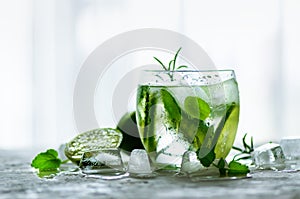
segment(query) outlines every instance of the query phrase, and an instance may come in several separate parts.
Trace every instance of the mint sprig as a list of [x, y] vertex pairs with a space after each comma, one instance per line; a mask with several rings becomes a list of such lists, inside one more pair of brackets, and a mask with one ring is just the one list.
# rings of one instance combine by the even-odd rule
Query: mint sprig
[[[250, 171], [248, 166], [241, 163], [237, 161], [244, 159], [248, 159], [248, 155], [251, 158], [250, 154], [254, 149], [253, 143], [253, 139], [251, 136], [251, 143], [250, 145], [246, 143], [246, 139], [247, 133], [243, 138], [243, 144], [245, 149], [241, 149], [237, 147], [232, 147], [236, 150], [240, 151], [242, 153], [237, 154], [233, 159], [227, 166], [226, 161], [222, 158], [219, 160], [217, 164], [214, 163], [216, 155], [215, 156], [214, 147], [206, 156], [202, 157], [200, 155], [200, 148], [198, 151], [198, 158], [203, 166], [208, 167], [212, 165], [218, 168], [219, 170], [220, 176], [240, 176], [247, 175]], [[242, 154], [243, 156], [236, 159], [236, 157], [241, 156]], [[248, 154], [246, 157], [245, 154]]]
[[218, 168], [220, 173], [220, 176], [242, 176], [247, 175], [250, 171], [248, 167], [248, 166], [242, 164], [234, 160], [232, 160], [226, 167], [226, 163], [224, 159], [222, 158], [221, 158], [216, 166], [214, 163], [214, 166]]
[[181, 49], [181, 46], [177, 51], [175, 55], [174, 54], [174, 58], [170, 61], [169, 62], [168, 66], [167, 66], [161, 61], [156, 57], [153, 57], [162, 67], [164, 70], [171, 72], [169, 73], [168, 74], [172, 82], [174, 79], [174, 74], [173, 72], [180, 69], [185, 68], [187, 68], [187, 66], [185, 65], [176, 66], [176, 63], [178, 55]]
[[201, 158], [199, 158], [200, 161], [203, 166], [208, 167], [211, 165], [212, 165], [219, 169], [219, 172], [221, 177], [228, 176], [240, 176], [247, 175], [250, 171], [247, 165], [242, 164], [237, 161], [233, 159], [228, 165], [227, 167], [226, 162], [222, 157], [217, 164], [213, 163], [215, 159], [215, 153], [213, 148], [205, 157]]
[[31, 166], [39, 170], [39, 172], [52, 171], [57, 171], [61, 164], [64, 163], [61, 159], [58, 158], [58, 153], [56, 150], [52, 149], [49, 149], [45, 152], [39, 153], [32, 161]]

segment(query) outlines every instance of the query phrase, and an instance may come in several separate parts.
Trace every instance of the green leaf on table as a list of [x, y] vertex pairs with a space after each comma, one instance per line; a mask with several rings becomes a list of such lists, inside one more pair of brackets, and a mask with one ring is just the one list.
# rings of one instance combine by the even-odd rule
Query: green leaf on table
[[39, 169], [39, 171], [44, 171], [57, 170], [60, 166], [62, 162], [58, 157], [58, 154], [56, 150], [52, 149], [49, 149], [45, 152], [39, 153], [32, 161], [31, 166], [37, 169]]
[[251, 171], [249, 170], [248, 166], [242, 164], [238, 162], [233, 160], [233, 161], [230, 162], [228, 166], [228, 175], [231, 176], [241, 175], [245, 175]]
[[192, 117], [195, 118], [202, 120], [204, 120], [209, 116], [210, 112], [211, 111], [209, 106], [205, 101], [198, 97], [193, 96], [189, 96], [185, 99], [184, 104], [185, 111]]

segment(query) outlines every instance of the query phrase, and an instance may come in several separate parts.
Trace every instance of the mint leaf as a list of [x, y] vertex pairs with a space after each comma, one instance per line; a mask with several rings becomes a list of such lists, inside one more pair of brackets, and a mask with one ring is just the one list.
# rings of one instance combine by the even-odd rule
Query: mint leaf
[[212, 164], [219, 169], [219, 172], [221, 177], [228, 176], [246, 176], [250, 171], [248, 167], [248, 166], [242, 164], [234, 160], [232, 160], [229, 164], [227, 168], [226, 165], [226, 161], [222, 158], [221, 158], [216, 166], [216, 164]]
[[210, 151], [203, 157], [200, 156], [200, 150], [199, 148], [198, 154], [198, 158], [203, 166], [208, 167], [212, 164], [215, 159], [216, 156], [214, 150], [214, 146], [211, 151]]
[[226, 176], [226, 173], [227, 169], [225, 167], [226, 163], [225, 165], [225, 160], [222, 158], [221, 158], [218, 163], [217, 168], [219, 168], [220, 177], [221, 176]]
[[187, 96], [184, 102], [184, 106], [185, 110], [188, 114], [194, 118], [201, 119], [199, 120], [204, 120], [209, 116], [210, 112], [210, 108], [208, 104], [205, 101], [198, 97], [192, 96]]
[[249, 167], [238, 162], [233, 160], [229, 163], [228, 167], [226, 167], [226, 161], [222, 158], [221, 158], [216, 166], [216, 164], [212, 164], [219, 169], [220, 176], [243, 176], [248, 175], [246, 174], [250, 172]]
[[242, 164], [238, 162], [233, 160], [233, 161], [230, 162], [228, 166], [228, 175], [231, 176], [236, 175], [234, 176], [239, 175], [245, 175], [251, 171], [249, 170], [248, 166]]
[[32, 161], [31, 166], [37, 169], [39, 169], [39, 171], [44, 171], [57, 170], [60, 166], [62, 162], [58, 157], [58, 154], [56, 150], [52, 149], [49, 149], [45, 152], [39, 153]]

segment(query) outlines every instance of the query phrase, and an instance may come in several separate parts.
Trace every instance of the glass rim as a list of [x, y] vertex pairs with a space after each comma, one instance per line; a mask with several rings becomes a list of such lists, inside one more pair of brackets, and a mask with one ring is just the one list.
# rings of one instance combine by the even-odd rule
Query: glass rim
[[161, 73], [166, 72], [164, 73], [173, 72], [177, 73], [184, 72], [197, 72], [201, 73], [206, 72], [235, 72], [235, 70], [233, 69], [223, 69], [217, 70], [219, 69], [209, 70], [210, 69], [204, 70], [169, 70], [171, 71], [167, 70], [153, 70], [147, 69], [142, 71], [147, 72], [163, 72]]

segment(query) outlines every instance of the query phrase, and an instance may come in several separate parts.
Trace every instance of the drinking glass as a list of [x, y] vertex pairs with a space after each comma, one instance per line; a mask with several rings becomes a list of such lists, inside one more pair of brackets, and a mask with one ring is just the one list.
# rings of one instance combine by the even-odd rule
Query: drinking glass
[[147, 70], [141, 72], [141, 80], [138, 86], [136, 109], [136, 115], [139, 132], [143, 144], [150, 157], [158, 170], [176, 170], [180, 169], [183, 154], [187, 151], [196, 151], [199, 159], [206, 158], [213, 154], [216, 161], [221, 158], [225, 159], [232, 147], [237, 130], [239, 118], [239, 111], [240, 107], [238, 86], [235, 75], [234, 70], [217, 70], [197, 71], [193, 70], [179, 71]]

